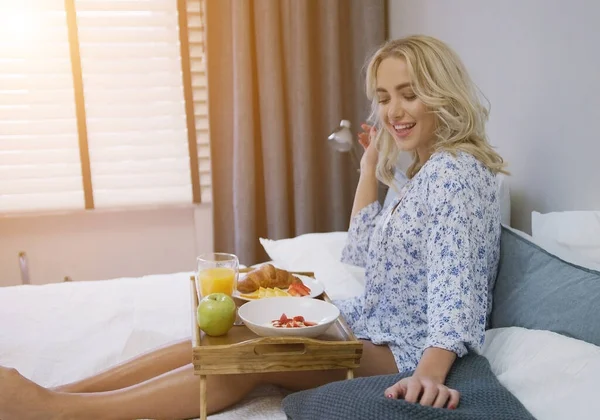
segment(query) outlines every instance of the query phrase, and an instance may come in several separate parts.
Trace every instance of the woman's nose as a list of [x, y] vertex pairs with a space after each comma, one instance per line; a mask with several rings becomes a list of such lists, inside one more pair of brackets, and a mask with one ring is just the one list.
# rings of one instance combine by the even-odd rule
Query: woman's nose
[[403, 116], [404, 112], [404, 110], [402, 106], [401, 101], [396, 100], [392, 100], [388, 109], [388, 118], [392, 121], [396, 120], [400, 120]]

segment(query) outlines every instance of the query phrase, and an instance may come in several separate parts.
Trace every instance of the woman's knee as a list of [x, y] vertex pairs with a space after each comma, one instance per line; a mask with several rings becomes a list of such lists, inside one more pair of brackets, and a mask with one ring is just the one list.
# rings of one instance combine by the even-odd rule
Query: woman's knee
[[365, 377], [398, 373], [398, 369], [393, 354], [387, 345], [377, 345], [367, 340], [361, 340], [363, 343], [363, 351], [359, 367], [355, 370], [355, 376]]

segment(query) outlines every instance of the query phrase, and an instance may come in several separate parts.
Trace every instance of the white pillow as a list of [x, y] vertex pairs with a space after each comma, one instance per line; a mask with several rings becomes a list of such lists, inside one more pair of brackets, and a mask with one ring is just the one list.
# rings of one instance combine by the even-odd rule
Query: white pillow
[[280, 267], [287, 270], [306, 271], [314, 271], [315, 261], [328, 260], [340, 261], [342, 250], [345, 245], [347, 236], [347, 232], [331, 232], [329, 233], [313, 233], [301, 235], [293, 238], [274, 240], [260, 238], [260, 242], [263, 247], [271, 259], [280, 264]]
[[583, 258], [600, 265], [600, 211], [571, 211], [567, 212], [555, 212], [544, 214], [537, 212], [532, 212], [532, 235], [534, 239], [548, 245], [552, 245], [569, 253], [578, 255]]
[[501, 223], [505, 225], [510, 226], [511, 220], [511, 204], [510, 191], [509, 184], [507, 178], [504, 174], [496, 174], [497, 184], [497, 190], [500, 207], [500, 213]]
[[331, 232], [329, 233], [314, 233], [301, 235], [293, 238], [278, 240], [260, 238], [260, 242], [275, 265], [281, 268], [292, 271], [314, 271], [316, 279], [322, 282], [328, 295], [333, 299], [339, 299], [359, 295], [364, 289], [364, 268], [341, 263], [341, 257], [342, 251], [346, 243], [347, 232]]
[[600, 271], [600, 263], [595, 262], [586, 257], [558, 244], [554, 241], [539, 237], [535, 238], [528, 234], [519, 230], [504, 225], [505, 228], [521, 236], [530, 242], [538, 246], [547, 252], [557, 257], [566, 262], [585, 268], [597, 271]]
[[540, 419], [576, 419], [581, 420], [598, 418], [597, 397], [597, 382], [600, 377], [600, 347], [592, 344], [547, 331], [531, 330], [515, 327], [488, 330], [482, 353], [489, 361], [493, 372], [504, 386], [518, 398], [534, 417]]

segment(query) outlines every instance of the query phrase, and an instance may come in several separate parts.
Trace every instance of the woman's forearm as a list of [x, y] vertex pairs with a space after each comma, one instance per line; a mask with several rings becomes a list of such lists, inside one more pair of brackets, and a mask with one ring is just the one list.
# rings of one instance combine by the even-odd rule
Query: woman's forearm
[[356, 191], [353, 205], [351, 219], [362, 209], [378, 199], [378, 182], [375, 173], [375, 168], [365, 168], [361, 169], [361, 173]]
[[456, 353], [441, 348], [433, 347], [429, 347], [424, 351], [422, 356], [414, 373], [415, 376], [427, 377], [432, 379], [439, 383], [443, 384], [445, 381], [449, 371], [456, 358]]

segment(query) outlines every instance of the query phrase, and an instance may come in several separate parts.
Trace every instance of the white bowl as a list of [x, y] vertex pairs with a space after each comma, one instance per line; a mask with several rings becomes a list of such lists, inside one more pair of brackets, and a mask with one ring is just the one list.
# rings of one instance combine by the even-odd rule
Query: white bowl
[[[239, 316], [248, 328], [258, 335], [267, 337], [278, 336], [289, 336], [316, 337], [322, 334], [336, 321], [340, 314], [339, 309], [333, 304], [317, 299], [300, 299], [296, 297], [282, 297], [275, 299], [262, 299], [248, 302], [241, 306], [238, 311]], [[289, 319], [298, 316], [303, 316], [306, 321], [317, 322], [315, 326], [295, 328], [276, 328], [271, 325], [271, 321], [279, 319], [284, 312]]]

